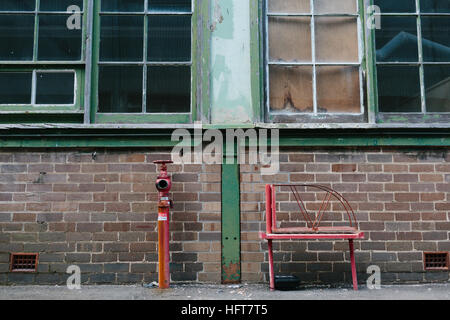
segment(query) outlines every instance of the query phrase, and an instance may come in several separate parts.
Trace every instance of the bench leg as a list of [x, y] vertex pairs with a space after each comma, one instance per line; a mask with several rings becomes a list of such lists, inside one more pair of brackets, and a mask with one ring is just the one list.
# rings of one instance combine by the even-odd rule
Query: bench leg
[[270, 238], [268, 241], [268, 247], [269, 265], [269, 271], [270, 285], [270, 289], [271, 291], [275, 290], [274, 271], [273, 252], [272, 241]]
[[354, 249], [353, 241], [351, 238], [349, 241], [350, 256], [352, 273], [353, 289], [357, 291], [358, 289], [357, 281], [356, 266], [355, 262]]

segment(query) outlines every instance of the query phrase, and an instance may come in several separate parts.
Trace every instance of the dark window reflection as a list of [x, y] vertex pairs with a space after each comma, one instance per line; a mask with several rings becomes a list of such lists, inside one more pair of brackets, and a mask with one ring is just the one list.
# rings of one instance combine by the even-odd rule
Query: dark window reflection
[[75, 76], [73, 72], [63, 72], [55, 73], [47, 72], [43, 73], [41, 72], [37, 72], [36, 77], [36, 104], [74, 104], [74, 94]]
[[148, 2], [149, 10], [152, 11], [172, 11], [191, 12], [192, 6], [191, 0], [149, 0]]
[[446, 65], [444, 66], [425, 66], [424, 69], [425, 84], [426, 90], [426, 103], [428, 112], [450, 112], [450, 66]]
[[422, 36], [424, 61], [429, 62], [450, 62], [450, 17], [436, 17], [422, 16]]
[[190, 112], [191, 75], [189, 66], [152, 66], [148, 68], [147, 91], [147, 113], [161, 113]]
[[450, 13], [450, 1], [448, 0], [421, 0], [420, 3], [421, 12], [426, 13]]
[[67, 28], [67, 22], [70, 15], [40, 15], [39, 20], [39, 39], [38, 58], [39, 60], [74, 61], [81, 60], [81, 42], [82, 30], [74, 29], [72, 30]]
[[416, 12], [416, 9], [415, 0], [374, 0], [374, 5], [376, 5], [380, 7], [382, 13], [397, 13]]
[[143, 31], [144, 20], [143, 16], [102, 16], [101, 19], [100, 61], [143, 61]]
[[99, 112], [106, 113], [138, 113], [142, 112], [142, 100], [143, 68], [139, 66], [101, 66], [99, 69]]
[[34, 29], [35, 19], [34, 15], [6, 15], [0, 14], [0, 60], [33, 60]]
[[421, 96], [419, 74], [419, 67], [403, 66], [380, 66], [377, 68], [379, 103], [380, 112], [421, 112]]
[[104, 12], [143, 12], [144, 10], [144, 0], [102, 0], [101, 3], [101, 10]]
[[0, 72], [0, 104], [30, 104], [31, 101], [32, 72], [19, 72], [15, 73], [11, 72]]
[[34, 11], [35, 9], [35, 0], [1, 0], [0, 3], [0, 11]]
[[148, 61], [190, 61], [191, 57], [191, 16], [186, 16], [150, 16], [148, 22]]
[[62, 11], [66, 12], [69, 7], [74, 5], [78, 6], [82, 11], [83, 9], [83, 0], [40, 0], [40, 11]]
[[388, 17], [384, 16], [381, 21], [382, 28], [376, 31], [376, 54], [378, 62], [418, 62], [418, 49], [417, 28], [416, 17]]

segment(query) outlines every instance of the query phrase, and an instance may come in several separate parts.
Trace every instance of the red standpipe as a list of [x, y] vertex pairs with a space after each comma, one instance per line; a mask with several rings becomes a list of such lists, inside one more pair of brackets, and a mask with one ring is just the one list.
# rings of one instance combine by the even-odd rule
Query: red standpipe
[[159, 288], [164, 289], [169, 288], [170, 282], [170, 259], [169, 244], [170, 236], [169, 229], [170, 209], [172, 206], [172, 202], [169, 198], [169, 192], [171, 188], [171, 178], [167, 173], [167, 164], [174, 163], [171, 161], [159, 160], [153, 162], [156, 164], [160, 164], [160, 172], [156, 181], [156, 187], [158, 191], [158, 246], [159, 272]]

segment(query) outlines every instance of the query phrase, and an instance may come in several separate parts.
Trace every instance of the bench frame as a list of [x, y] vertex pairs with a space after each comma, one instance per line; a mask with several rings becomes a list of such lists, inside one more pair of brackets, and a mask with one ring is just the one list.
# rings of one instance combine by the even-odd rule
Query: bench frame
[[[340, 194], [334, 190], [326, 186], [301, 184], [266, 184], [266, 232], [259, 232], [260, 238], [268, 241], [269, 268], [270, 286], [271, 291], [275, 290], [273, 250], [272, 240], [304, 240], [327, 239], [349, 240], [349, 247], [352, 273], [353, 289], [358, 291], [353, 239], [364, 239], [364, 233], [358, 230], [356, 217], [352, 209], [346, 199]], [[304, 228], [276, 228], [276, 206], [275, 187], [289, 187], [294, 194], [300, 209], [306, 221], [308, 227]], [[350, 227], [320, 227], [320, 223], [324, 212], [328, 206], [331, 197], [338, 199], [343, 205], [347, 213], [349, 219]], [[310, 187], [322, 190], [327, 192], [314, 222], [311, 219], [297, 191], [296, 187]]]

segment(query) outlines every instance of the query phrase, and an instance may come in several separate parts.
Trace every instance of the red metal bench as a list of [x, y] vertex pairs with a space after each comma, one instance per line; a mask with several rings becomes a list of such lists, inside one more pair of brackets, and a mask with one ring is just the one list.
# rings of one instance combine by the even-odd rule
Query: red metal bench
[[[260, 232], [260, 238], [268, 241], [270, 287], [271, 291], [275, 289], [274, 270], [273, 251], [272, 240], [302, 240], [325, 239], [343, 239], [349, 241], [349, 245], [352, 275], [353, 285], [354, 290], [358, 290], [353, 240], [364, 238], [364, 233], [358, 230], [356, 217], [354, 212], [347, 200], [339, 193], [329, 187], [320, 185], [300, 184], [266, 184], [266, 232]], [[277, 228], [276, 203], [276, 187], [281, 187], [292, 192], [294, 198], [297, 203], [306, 223], [306, 227], [293, 227]], [[345, 210], [349, 221], [349, 226], [320, 226], [325, 211], [328, 207], [330, 202], [333, 198], [339, 202]], [[313, 221], [298, 191], [298, 187], [318, 189], [326, 194]]]

